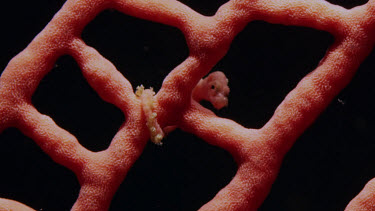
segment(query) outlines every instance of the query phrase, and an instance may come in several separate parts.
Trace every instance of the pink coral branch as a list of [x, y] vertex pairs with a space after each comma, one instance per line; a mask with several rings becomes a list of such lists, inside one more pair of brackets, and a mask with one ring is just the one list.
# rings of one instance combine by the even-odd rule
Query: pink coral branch
[[81, 67], [83, 74], [89, 83], [97, 92], [103, 100], [115, 105], [119, 108], [126, 114], [135, 106], [132, 102], [136, 101], [131, 84], [124, 77], [114, 66], [113, 64], [102, 56], [94, 49], [84, 44], [82, 40], [76, 40], [72, 46], [72, 53], [75, 59], [77, 60]]
[[227, 150], [235, 159], [238, 166], [238, 170], [236, 175], [230, 183], [223, 189], [207, 204], [202, 207], [201, 210], [254, 210], [258, 208], [267, 195], [278, 172], [283, 155], [279, 152], [277, 148], [270, 143], [267, 137], [262, 137], [258, 130], [251, 129], [247, 129], [230, 120], [217, 117], [211, 112], [194, 102], [191, 107], [184, 116], [182, 123], [181, 128], [200, 137], [209, 143], [220, 147]]
[[88, 151], [78, 143], [78, 141], [73, 135], [68, 132], [57, 126], [51, 118], [45, 115], [40, 114], [37, 110], [30, 105], [25, 105], [23, 109], [27, 111], [22, 114], [22, 119], [19, 123], [19, 128], [23, 133], [31, 138], [56, 162], [71, 169], [76, 173], [79, 173], [78, 169], [81, 169], [84, 164], [83, 161], [86, 159]]
[[276, 1], [248, 1], [245, 3], [238, 1], [240, 5], [248, 10], [254, 11], [253, 14], [255, 20], [263, 20], [272, 23], [288, 25], [292, 25], [309, 27], [329, 32], [333, 35], [341, 34], [340, 31], [344, 29], [345, 31], [344, 23], [345, 17], [348, 12], [346, 9], [336, 5], [330, 4], [329, 2], [320, 0], [316, 1], [304, 1], [300, 0], [280, 1], [274, 0]]
[[373, 210], [375, 209], [375, 205], [374, 201], [375, 197], [375, 183], [374, 185], [375, 179], [373, 179], [369, 181], [364, 188], [348, 205], [345, 210], [347, 211], [364, 210]]
[[8, 211], [10, 207], [14, 210], [31, 211], [35, 211], [35, 210], [20, 203], [19, 202], [7, 199], [0, 199], [0, 209], [3, 210]]
[[185, 5], [178, 1], [172, 0], [165, 0], [155, 1], [149, 0], [133, 1], [119, 0], [115, 0], [111, 2], [113, 8], [126, 14], [155, 22], [159, 22], [164, 24], [173, 26], [181, 29], [183, 27], [189, 22], [193, 19], [201, 15]]
[[269, 135], [272, 140], [279, 140], [282, 142], [288, 142], [285, 153], [290, 148], [296, 139], [318, 116], [328, 105], [331, 100], [348, 84], [359, 65], [359, 62], [365, 58], [369, 52], [371, 45], [369, 45], [367, 52], [362, 49], [354, 48], [349, 48], [346, 46], [350, 45], [351, 41], [347, 41], [340, 44], [336, 44], [328, 51], [327, 55], [322, 61], [318, 68], [302, 79], [295, 89], [288, 94], [285, 99], [276, 110], [274, 115], [266, 125], [262, 128], [262, 132]]

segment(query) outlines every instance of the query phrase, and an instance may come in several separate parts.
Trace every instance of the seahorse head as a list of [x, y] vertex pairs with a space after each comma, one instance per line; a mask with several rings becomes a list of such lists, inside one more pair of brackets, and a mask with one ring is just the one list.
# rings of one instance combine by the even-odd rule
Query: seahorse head
[[223, 72], [217, 71], [210, 74], [205, 78], [200, 80], [196, 87], [194, 91], [196, 96], [195, 100], [200, 101], [201, 99], [209, 101], [218, 110], [228, 105], [228, 100], [227, 96], [229, 95], [230, 90], [228, 86], [228, 80]]

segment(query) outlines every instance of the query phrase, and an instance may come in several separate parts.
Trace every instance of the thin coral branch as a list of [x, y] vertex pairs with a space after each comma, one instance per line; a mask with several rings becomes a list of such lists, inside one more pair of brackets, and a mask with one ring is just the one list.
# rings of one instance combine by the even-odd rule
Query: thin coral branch
[[136, 101], [131, 84], [129, 82], [114, 66], [113, 64], [98, 53], [95, 49], [88, 46], [84, 44], [82, 40], [76, 40], [72, 46], [72, 53], [77, 62], [79, 63], [83, 74], [89, 83], [93, 88], [99, 94], [103, 100], [115, 105], [119, 108], [126, 114], [130, 111], [132, 107], [136, 107], [131, 103]]

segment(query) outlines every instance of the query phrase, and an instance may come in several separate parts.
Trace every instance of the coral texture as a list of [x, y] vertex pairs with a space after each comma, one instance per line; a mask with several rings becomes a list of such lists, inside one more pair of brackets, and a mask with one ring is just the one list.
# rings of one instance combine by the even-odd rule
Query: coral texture
[[[372, 50], [375, 40], [375, 0], [349, 10], [322, 0], [309, 1], [295, 0], [265, 0], [259, 1], [231, 0], [221, 6], [213, 16], [203, 16], [180, 2], [173, 0], [137, 0], [133, 1], [115, 0], [68, 0], [48, 24], [23, 51], [11, 60], [0, 77], [0, 133], [13, 126], [30, 138], [57, 163], [69, 169], [76, 175], [80, 185], [79, 195], [71, 210], [108, 210], [113, 197], [131, 168], [141, 155], [150, 137], [159, 144], [158, 134], [152, 134], [152, 128], [156, 124], [158, 128], [175, 127], [199, 137], [211, 145], [217, 146], [229, 152], [237, 164], [237, 172], [229, 184], [217, 193], [215, 197], [200, 208], [200, 210], [257, 210], [268, 195], [277, 176], [284, 157], [298, 138], [318, 117], [346, 85], [350, 82], [360, 65]], [[317, 67], [304, 77], [279, 105], [268, 122], [258, 129], [248, 129], [229, 119], [219, 117], [192, 99], [193, 90], [201, 84], [200, 80], [226, 55], [234, 39], [251, 21], [260, 20], [274, 24], [301, 26], [328, 32], [334, 37], [334, 41]], [[92, 47], [88, 46], [81, 37], [83, 29], [101, 12], [108, 9], [113, 9], [128, 15], [178, 28], [184, 35], [189, 51], [189, 56], [166, 76], [160, 89], [154, 96], [149, 89], [146, 95], [136, 95], [132, 85], [116, 68], [113, 64]], [[104, 101], [114, 105], [122, 111], [126, 119], [112, 140], [108, 148], [102, 151], [94, 152], [83, 147], [74, 135], [56, 124], [53, 119], [37, 110], [33, 104], [32, 97], [41, 82], [54, 66], [57, 59], [64, 55], [71, 55], [79, 66], [85, 79]], [[371, 180], [360, 193], [347, 206], [346, 210], [375, 210], [374, 186]], [[2, 198], [0, 208], [28, 210], [17, 202]], [[221, 103], [215, 107], [225, 106], [227, 102]]]

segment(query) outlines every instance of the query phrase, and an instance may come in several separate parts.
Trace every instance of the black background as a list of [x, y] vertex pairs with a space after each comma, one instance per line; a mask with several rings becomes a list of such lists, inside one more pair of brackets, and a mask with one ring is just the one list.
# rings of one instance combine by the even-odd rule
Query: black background
[[[269, 195], [259, 210], [265, 211], [280, 210], [343, 210], [347, 204], [375, 174], [374, 161], [375, 122], [374, 78], [375, 56], [374, 51], [361, 66], [353, 80], [337, 97], [320, 117], [299, 139], [285, 158], [279, 175]], [[268, 121], [277, 106], [302, 77], [315, 68], [334, 38], [328, 33], [302, 27], [274, 25], [259, 21], [250, 23], [235, 39], [228, 53], [212, 70], [223, 70], [229, 79], [231, 90], [228, 107], [218, 112], [219, 116], [230, 118], [247, 127], [260, 128]], [[110, 210], [196, 210], [213, 197], [235, 175], [236, 165], [229, 154], [223, 150], [209, 145], [193, 135], [177, 130], [166, 138], [162, 147], [149, 143], [138, 161], [134, 165], [113, 199]], [[160, 89], [163, 78], [188, 56], [188, 50], [182, 33], [175, 28], [134, 18], [115, 11], [103, 11], [85, 28], [82, 37], [86, 43], [94, 47], [104, 56], [110, 60], [135, 87], [140, 84]], [[43, 80], [32, 99], [35, 106], [40, 112], [50, 115], [56, 123], [76, 136], [82, 145], [93, 151], [104, 150], [125, 118], [119, 109], [102, 101], [86, 82], [74, 60], [69, 56], [62, 56], [55, 66]], [[0, 134], [0, 197], [13, 199], [24, 203], [38, 210], [69, 210], [76, 199], [79, 191], [79, 185], [73, 173], [52, 161], [32, 140], [26, 137], [16, 129], [10, 128]], [[64, 0], [37, 0], [33, 1], [1, 1], [0, 70], [39, 33], [63, 4]], [[183, 2], [204, 15], [212, 15], [226, 1], [200, 0], [184, 0]], [[368, 1], [337, 1], [332, 2], [350, 8]], [[212, 108], [207, 102], [203, 105]]]

